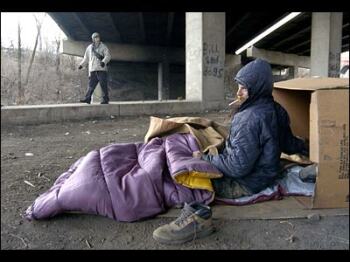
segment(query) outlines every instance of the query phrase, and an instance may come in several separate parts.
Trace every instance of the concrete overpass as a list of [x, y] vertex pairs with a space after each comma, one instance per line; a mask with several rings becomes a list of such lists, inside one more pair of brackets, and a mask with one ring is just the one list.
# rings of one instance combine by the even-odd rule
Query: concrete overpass
[[[216, 13], [212, 12], [164, 13], [119, 13], [64, 12], [60, 13], [49, 13], [69, 38], [63, 44], [63, 53], [82, 56], [93, 32], [98, 31], [111, 50], [112, 60], [109, 66], [110, 75], [111, 101], [126, 100], [126, 94], [132, 94], [132, 100], [151, 100], [147, 103], [139, 102], [112, 102], [107, 108], [66, 105], [45, 107], [18, 108], [11, 111], [2, 108], [2, 121], [16, 123], [24, 123], [31, 115], [40, 117], [39, 122], [50, 122], [58, 119], [65, 120], [77, 117], [67, 112], [79, 110], [79, 116], [90, 118], [97, 112], [99, 117], [106, 115], [122, 116], [126, 114], [161, 114], [197, 112], [225, 107], [225, 93], [232, 93], [232, 75], [251, 57], [262, 57], [269, 61], [274, 69], [289, 68], [291, 73], [288, 77], [297, 77], [297, 67], [311, 68], [311, 75], [328, 76], [339, 76], [340, 53], [349, 50], [349, 12], [337, 13], [326, 12], [320, 13], [303, 13], [285, 25], [276, 30], [239, 55], [233, 54], [238, 48], [287, 15], [285, 12], [265, 13], [261, 12], [249, 13], [238, 12]], [[144, 93], [139, 96], [135, 93], [141, 89]], [[118, 91], [125, 90], [124, 94]]]
[[[203, 99], [215, 96], [217, 92], [203, 91], [206, 84], [213, 86], [214, 82], [209, 79], [201, 81], [206, 70], [217, 70], [218, 75], [232, 72], [229, 68], [235, 68], [241, 59], [244, 64], [245, 59], [251, 57], [260, 57], [266, 59], [276, 68], [290, 68], [290, 77], [298, 77], [298, 68], [311, 68], [311, 75], [332, 76], [339, 76], [340, 67], [338, 60], [340, 53], [349, 50], [349, 12], [339, 13], [315, 13], [305, 12], [267, 36], [250, 48], [240, 56], [232, 59], [235, 51], [244, 44], [288, 14], [282, 11], [270, 13], [262, 12], [191, 13], [177, 12], [133, 12], [105, 13], [81, 12], [49, 13], [70, 39], [63, 43], [63, 52], [67, 54], [82, 56], [93, 32], [98, 31], [102, 35], [103, 41], [107, 42], [112, 52], [111, 75], [111, 84], [121, 82], [122, 75], [117, 73], [131, 68], [136, 63], [145, 65], [152, 70], [153, 80], [144, 80], [153, 87], [150, 98], [162, 100], [175, 99], [180, 96], [189, 99], [201, 99], [198, 94], [204, 95]], [[133, 70], [133, 74], [143, 80], [145, 75], [141, 71]], [[219, 62], [212, 68], [211, 63], [205, 64], [207, 58]], [[201, 88], [196, 91], [193, 87], [195, 82], [201, 82]], [[198, 63], [204, 66], [200, 71], [196, 70]], [[199, 55], [208, 49], [207, 57]], [[236, 61], [232, 64], [225, 64], [225, 60]], [[225, 81], [220, 84], [215, 83], [216, 89], [220, 87]], [[188, 74], [185, 82], [185, 67]], [[230, 54], [231, 58], [225, 59]], [[144, 85], [144, 89], [150, 88]], [[216, 53], [210, 52], [215, 49]], [[128, 78], [123, 81], [128, 82]]]

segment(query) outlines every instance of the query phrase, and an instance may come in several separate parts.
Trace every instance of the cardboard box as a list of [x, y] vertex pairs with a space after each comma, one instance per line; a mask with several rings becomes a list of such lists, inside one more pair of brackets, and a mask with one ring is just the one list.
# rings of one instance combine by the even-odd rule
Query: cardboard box
[[290, 80], [278, 82], [274, 83], [273, 95], [275, 100], [279, 103], [287, 110], [290, 117], [293, 134], [299, 136], [309, 138], [310, 142], [310, 160], [318, 164], [318, 173], [316, 181], [315, 194], [311, 201], [310, 208], [338, 208], [349, 207], [349, 79], [339, 78], [299, 78]]

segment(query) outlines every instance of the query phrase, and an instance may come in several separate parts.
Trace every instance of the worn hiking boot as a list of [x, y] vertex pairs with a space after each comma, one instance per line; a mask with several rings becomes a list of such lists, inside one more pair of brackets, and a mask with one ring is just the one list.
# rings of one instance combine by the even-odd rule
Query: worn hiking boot
[[215, 229], [212, 223], [212, 212], [210, 207], [199, 203], [194, 202], [196, 203], [186, 204], [182, 210], [181, 215], [174, 221], [168, 224], [162, 226], [156, 229], [153, 233], [153, 238], [161, 243], [166, 244], [180, 244], [203, 237], [209, 235], [215, 231]]

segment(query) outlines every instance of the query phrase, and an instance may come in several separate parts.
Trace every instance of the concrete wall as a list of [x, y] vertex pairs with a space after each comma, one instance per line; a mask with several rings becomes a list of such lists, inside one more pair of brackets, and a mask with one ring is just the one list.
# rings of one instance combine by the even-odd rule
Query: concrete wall
[[106, 119], [111, 117], [111, 115], [115, 117], [127, 116], [150, 115], [155, 116], [181, 114], [185, 115], [202, 112], [203, 110], [201, 102], [177, 101], [147, 101], [143, 102], [113, 102], [108, 105], [93, 104], [89, 105], [85, 104], [71, 104], [51, 105], [29, 106], [19, 106], [1, 107], [1, 125], [18, 125], [37, 124], [52, 123], [68, 121], [104, 118]]

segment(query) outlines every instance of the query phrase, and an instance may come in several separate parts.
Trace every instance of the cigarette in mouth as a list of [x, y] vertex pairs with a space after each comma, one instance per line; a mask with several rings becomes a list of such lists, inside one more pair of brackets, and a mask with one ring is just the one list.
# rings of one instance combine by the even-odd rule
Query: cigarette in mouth
[[231, 106], [239, 102], [241, 102], [242, 98], [243, 97], [237, 96], [239, 97], [228, 105]]

